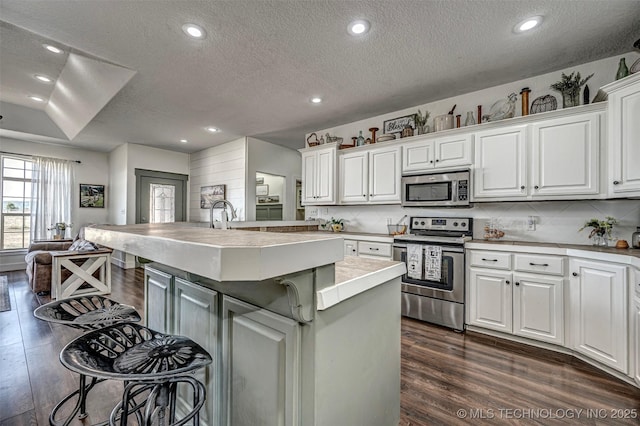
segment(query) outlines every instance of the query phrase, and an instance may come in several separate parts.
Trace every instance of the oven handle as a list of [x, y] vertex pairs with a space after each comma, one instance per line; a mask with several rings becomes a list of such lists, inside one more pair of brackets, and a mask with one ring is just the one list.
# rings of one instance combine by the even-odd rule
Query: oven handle
[[[421, 243], [419, 244], [424, 246], [431, 245], [438, 245], [442, 247], [443, 254], [445, 252], [465, 253], [464, 252], [464, 248], [462, 247], [453, 247], [440, 244], [429, 244]], [[402, 248], [406, 249], [408, 244], [404, 243], [394, 243], [393, 246], [395, 248]]]

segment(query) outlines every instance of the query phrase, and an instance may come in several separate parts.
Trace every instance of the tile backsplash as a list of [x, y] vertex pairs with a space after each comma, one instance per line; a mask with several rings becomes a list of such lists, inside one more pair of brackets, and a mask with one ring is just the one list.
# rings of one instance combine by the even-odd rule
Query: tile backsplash
[[[314, 217], [321, 219], [340, 218], [345, 219], [345, 229], [348, 231], [374, 233], [387, 233], [387, 218], [391, 218], [393, 224], [399, 221], [403, 215], [416, 216], [469, 217], [474, 218], [474, 238], [483, 239], [484, 227], [491, 218], [498, 219], [505, 234], [502, 240], [561, 243], [576, 244], [590, 244], [588, 229], [578, 232], [587, 220], [592, 218], [603, 219], [607, 216], [615, 217], [620, 223], [614, 227], [612, 235], [614, 239], [631, 240], [631, 235], [640, 224], [640, 200], [601, 200], [475, 203], [472, 208], [459, 209], [445, 208], [434, 209], [406, 208], [396, 205], [323, 206], [307, 208], [307, 219]], [[528, 230], [528, 220], [531, 215], [535, 222], [535, 230]], [[310, 210], [317, 210], [317, 216], [310, 215]]]

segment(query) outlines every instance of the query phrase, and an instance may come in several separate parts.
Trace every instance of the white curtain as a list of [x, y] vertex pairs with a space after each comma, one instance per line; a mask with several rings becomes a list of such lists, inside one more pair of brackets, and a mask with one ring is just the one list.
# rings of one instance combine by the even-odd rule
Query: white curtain
[[51, 239], [51, 232], [47, 229], [58, 223], [71, 224], [72, 210], [73, 161], [39, 157], [33, 157], [32, 193], [31, 226], [31, 239]]

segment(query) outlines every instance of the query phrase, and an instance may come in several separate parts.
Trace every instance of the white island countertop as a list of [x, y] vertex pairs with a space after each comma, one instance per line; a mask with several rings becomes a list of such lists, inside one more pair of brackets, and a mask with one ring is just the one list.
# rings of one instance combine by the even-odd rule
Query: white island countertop
[[343, 237], [335, 234], [321, 233], [275, 233], [251, 231], [213, 229], [169, 224], [139, 224], [137, 225], [103, 225], [85, 228], [85, 238], [89, 241], [209, 278], [218, 281], [258, 281], [334, 263], [343, 260]]

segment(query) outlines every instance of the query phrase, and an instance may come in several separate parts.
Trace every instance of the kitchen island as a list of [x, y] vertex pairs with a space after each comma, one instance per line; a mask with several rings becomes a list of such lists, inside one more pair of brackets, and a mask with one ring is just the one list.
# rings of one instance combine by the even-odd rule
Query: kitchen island
[[204, 422], [209, 425], [334, 425], [338, 424], [397, 425], [399, 420], [400, 352], [400, 277], [405, 271], [404, 264], [391, 261], [343, 257], [343, 239], [339, 234], [315, 233], [297, 234], [194, 228], [177, 225], [98, 226], [86, 229], [86, 238], [96, 243], [152, 260], [145, 272], [145, 314], [147, 325], [152, 329], [191, 337], [211, 353], [215, 361], [200, 377], [208, 391]]

